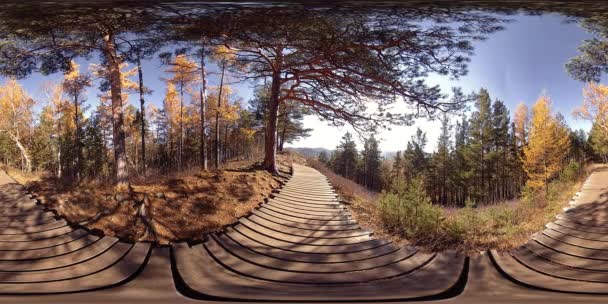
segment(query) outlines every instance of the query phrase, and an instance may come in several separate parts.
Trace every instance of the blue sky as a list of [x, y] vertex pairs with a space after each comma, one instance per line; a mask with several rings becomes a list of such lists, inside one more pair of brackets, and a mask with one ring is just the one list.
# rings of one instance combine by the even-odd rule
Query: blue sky
[[[468, 75], [456, 82], [442, 77], [434, 76], [429, 78], [429, 82], [439, 84], [447, 91], [453, 86], [459, 86], [466, 92], [477, 91], [482, 87], [488, 89], [492, 97], [503, 101], [512, 112], [516, 105], [522, 101], [530, 106], [544, 91], [551, 97], [555, 109], [563, 114], [572, 128], [590, 129], [590, 123], [574, 119], [571, 115], [572, 109], [581, 103], [583, 83], [570, 79], [564, 68], [564, 64], [577, 53], [577, 48], [583, 40], [591, 36], [575, 23], [564, 23], [561, 16], [552, 14], [540, 16], [513, 16], [513, 22], [506, 24], [506, 29], [491, 35], [486, 41], [475, 42], [475, 54], [471, 59]], [[420, 127], [427, 132], [429, 143], [427, 150], [433, 151], [439, 130], [438, 122], [420, 120], [413, 126], [396, 128], [379, 132], [378, 137], [382, 140], [381, 149], [385, 151], [403, 150], [410, 136], [415, 132], [416, 127]], [[305, 122], [306, 127], [313, 128], [312, 136], [294, 143], [290, 146], [303, 147], [317, 147], [334, 148], [339, 139], [349, 128], [328, 126], [314, 117], [306, 117]], [[148, 102], [159, 104], [162, 100], [165, 89], [165, 84], [161, 77], [167, 77], [157, 57], [143, 64], [145, 85], [154, 90], [153, 94], [147, 97]], [[36, 100], [45, 101], [40, 89], [43, 82], [51, 80], [58, 81], [61, 77], [60, 73], [47, 76], [33, 75], [24, 80], [20, 81]], [[253, 85], [249, 83], [232, 85], [236, 93], [245, 101], [250, 99]], [[93, 105], [98, 102], [98, 89], [94, 87], [87, 91], [89, 104]], [[210, 85], [218, 85], [218, 77], [215, 75], [210, 75]], [[211, 72], [216, 71], [217, 67], [211, 63], [207, 65]], [[83, 70], [90, 62], [79, 60]], [[96, 61], [97, 57], [93, 55], [92, 62]], [[137, 98], [133, 97], [131, 101], [136, 102]]]
[[[574, 119], [571, 114], [573, 108], [581, 103], [584, 83], [571, 79], [565, 71], [564, 64], [571, 58], [577, 55], [577, 48], [583, 40], [592, 37], [575, 23], [564, 23], [564, 19], [556, 14], [538, 16], [530, 16], [520, 15], [512, 17], [513, 22], [506, 24], [505, 30], [492, 34], [487, 40], [475, 42], [475, 53], [469, 65], [469, 74], [458, 81], [452, 81], [446, 78], [437, 76], [428, 78], [430, 83], [440, 84], [445, 91], [454, 86], [461, 87], [464, 92], [478, 91], [482, 87], [487, 89], [493, 99], [500, 99], [505, 103], [512, 113], [518, 103], [523, 102], [531, 106], [544, 91], [550, 96], [555, 110], [562, 113], [572, 128], [590, 130], [590, 123]], [[378, 135], [382, 140], [380, 147], [384, 151], [404, 150], [406, 143], [418, 127], [426, 132], [429, 144], [426, 151], [431, 151], [435, 148], [440, 129], [438, 121], [419, 120], [413, 126], [403, 127], [396, 127], [389, 131], [381, 131]], [[351, 128], [346, 127], [340, 128], [325, 126], [312, 116], [306, 119], [307, 126], [315, 128], [310, 137], [293, 144], [299, 147], [335, 147], [341, 135]]]

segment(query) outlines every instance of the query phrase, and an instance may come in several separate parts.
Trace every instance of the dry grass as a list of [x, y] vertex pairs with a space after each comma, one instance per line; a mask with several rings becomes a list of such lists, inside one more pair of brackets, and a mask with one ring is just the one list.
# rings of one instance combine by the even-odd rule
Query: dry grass
[[[91, 229], [101, 230], [104, 234], [134, 241], [148, 240], [163, 243], [186, 239], [201, 239], [205, 232], [215, 231], [245, 215], [262, 202], [274, 189], [278, 188], [283, 180], [257, 168], [251, 161], [229, 164], [230, 169], [215, 171], [192, 171], [168, 176], [149, 176], [145, 178], [133, 178], [128, 189], [117, 189], [112, 185], [91, 181], [82, 183], [76, 187], [64, 185], [50, 176], [42, 174], [23, 174], [17, 170], [7, 170], [17, 181], [25, 185], [47, 206], [56, 210], [71, 222], [79, 222]], [[277, 161], [281, 169], [286, 171], [293, 161], [302, 161], [296, 156], [287, 154], [279, 156]]]
[[376, 237], [392, 241], [400, 245], [409, 243], [419, 246], [426, 251], [440, 251], [448, 249], [471, 255], [490, 249], [495, 249], [503, 251], [515, 248], [527, 242], [531, 235], [544, 229], [544, 225], [561, 212], [575, 192], [579, 190], [585, 178], [595, 169], [604, 166], [600, 165], [589, 166], [581, 176], [573, 181], [557, 181], [551, 184], [548, 199], [541, 196], [530, 196], [520, 199], [477, 208], [443, 208], [442, 228], [414, 239], [406, 239], [403, 234], [387, 228], [380, 215], [378, 204], [379, 194], [370, 191], [354, 182], [336, 174], [315, 159], [308, 159], [308, 164], [327, 176], [339, 195], [345, 199], [353, 216], [363, 228], [373, 231]]
[[403, 245], [410, 242], [401, 236], [390, 231], [385, 227], [380, 217], [379, 211], [377, 207], [378, 193], [371, 191], [351, 180], [343, 177], [337, 174], [316, 159], [309, 158], [307, 161], [308, 165], [316, 169], [325, 175], [348, 208], [353, 217], [359, 224], [363, 228], [373, 232], [374, 237], [391, 241], [399, 245]]
[[445, 212], [445, 220], [448, 225], [452, 225], [457, 231], [448, 231], [453, 234], [442, 243], [432, 244], [432, 250], [454, 249], [469, 254], [475, 254], [485, 250], [494, 249], [501, 251], [505, 251], [516, 248], [527, 242], [533, 234], [544, 229], [544, 225], [553, 220], [555, 216], [561, 212], [563, 207], [567, 206], [569, 201], [582, 185], [583, 179], [582, 177], [574, 181], [556, 181], [550, 187], [550, 198], [544, 198], [544, 195], [533, 195], [517, 200], [476, 208], [464, 208]]

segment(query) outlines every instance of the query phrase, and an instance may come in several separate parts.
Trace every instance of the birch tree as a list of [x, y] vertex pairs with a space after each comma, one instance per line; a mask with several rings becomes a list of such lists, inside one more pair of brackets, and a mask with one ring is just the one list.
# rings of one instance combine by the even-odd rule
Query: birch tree
[[23, 161], [22, 170], [30, 172], [32, 168], [32, 164], [30, 154], [24, 142], [24, 134], [28, 133], [32, 126], [32, 114], [31, 110], [35, 104], [33, 100], [16, 80], [9, 78], [0, 88], [0, 118], [0, 134], [6, 134], [19, 150]]

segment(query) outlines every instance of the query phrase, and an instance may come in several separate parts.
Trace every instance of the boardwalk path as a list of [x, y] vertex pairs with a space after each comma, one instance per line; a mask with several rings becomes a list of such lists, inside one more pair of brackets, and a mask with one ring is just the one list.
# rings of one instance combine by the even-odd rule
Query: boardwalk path
[[77, 226], [72, 227], [36, 202], [4, 173], [0, 173], [0, 295], [0, 300], [8, 302], [68, 303], [93, 302], [121, 301], [155, 303], [171, 302], [278, 301], [417, 301], [436, 300], [455, 303], [522, 302], [606, 302], [608, 290], [608, 214], [605, 209], [608, 192], [608, 171], [596, 172], [589, 179], [575, 203], [576, 207], [562, 214], [521, 248], [509, 253], [490, 252], [470, 259], [451, 253], [423, 253], [412, 247], [399, 248], [371, 236], [369, 232], [361, 229], [339, 202], [324, 176], [310, 168], [294, 165], [294, 175], [281, 190], [249, 215], [220, 232], [207, 235], [203, 242], [152, 248], [148, 243], [129, 244], [110, 237], [98, 237]]

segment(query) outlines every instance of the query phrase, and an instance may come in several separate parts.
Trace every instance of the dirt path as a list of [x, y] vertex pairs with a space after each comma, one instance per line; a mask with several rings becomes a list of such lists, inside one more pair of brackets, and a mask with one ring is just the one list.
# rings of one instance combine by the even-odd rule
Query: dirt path
[[[565, 212], [521, 248], [509, 253], [488, 252], [470, 259], [450, 253], [422, 253], [411, 247], [397, 247], [388, 242], [376, 239], [368, 231], [362, 230], [338, 201], [332, 188], [323, 175], [305, 166], [295, 165], [293, 177], [266, 202], [247, 216], [217, 233], [208, 234], [203, 242], [175, 244], [171, 247], [152, 247], [146, 243], [127, 244], [113, 238], [93, 236], [84, 230], [71, 227], [40, 206], [6, 176], [0, 172], [0, 294], [13, 294], [0, 297], [4, 302], [79, 303], [85, 295], [88, 302], [215, 302], [255, 300], [262, 301], [360, 301], [387, 300], [434, 301], [457, 303], [539, 303], [606, 302], [608, 286], [608, 209], [608, 169], [600, 170], [592, 174], [573, 203], [573, 208]], [[44, 293], [38, 296], [19, 297], [14, 294]], [[74, 293], [92, 288], [101, 290], [82, 293]]]

